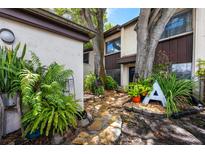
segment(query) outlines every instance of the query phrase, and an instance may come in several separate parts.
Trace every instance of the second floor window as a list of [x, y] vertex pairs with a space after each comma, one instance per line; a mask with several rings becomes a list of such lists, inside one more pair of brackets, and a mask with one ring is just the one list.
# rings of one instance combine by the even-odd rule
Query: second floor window
[[112, 54], [110, 53], [120, 52], [121, 48], [121, 40], [122, 39], [118, 38], [113, 40], [112, 41], [106, 42], [106, 54]]
[[176, 35], [183, 33], [192, 31], [192, 11], [187, 11], [189, 12], [185, 12], [175, 15], [177, 16], [172, 17], [166, 26], [161, 38], [166, 38]]

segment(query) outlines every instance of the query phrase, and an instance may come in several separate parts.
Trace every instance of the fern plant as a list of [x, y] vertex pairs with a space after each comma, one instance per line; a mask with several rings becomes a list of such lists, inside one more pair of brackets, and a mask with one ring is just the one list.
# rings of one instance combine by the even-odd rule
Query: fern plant
[[65, 96], [63, 92], [65, 86], [65, 82], [72, 73], [72, 70], [65, 70], [63, 66], [56, 63], [50, 65], [47, 70], [43, 67], [36, 55], [33, 53], [32, 59], [36, 60], [28, 62], [27, 69], [23, 70], [20, 75], [21, 80], [22, 100], [23, 104], [28, 106], [29, 110], [23, 115], [22, 122], [25, 128], [24, 135], [35, 132], [35, 131], [40, 130], [41, 135], [47, 135], [45, 136], [51, 135], [55, 133], [60, 133], [61, 135], [65, 131], [70, 127], [76, 127], [77, 124], [76, 119], [79, 115], [79, 111], [81, 111], [80, 106], [76, 102], [73, 96]]

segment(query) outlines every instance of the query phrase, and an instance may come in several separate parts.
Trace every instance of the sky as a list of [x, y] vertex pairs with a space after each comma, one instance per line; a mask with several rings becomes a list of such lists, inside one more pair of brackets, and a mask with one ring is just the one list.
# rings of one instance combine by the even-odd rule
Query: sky
[[107, 10], [108, 22], [110, 22], [115, 25], [117, 25], [115, 24], [121, 25], [125, 23], [139, 15], [139, 13], [140, 9], [138, 8], [108, 8]]

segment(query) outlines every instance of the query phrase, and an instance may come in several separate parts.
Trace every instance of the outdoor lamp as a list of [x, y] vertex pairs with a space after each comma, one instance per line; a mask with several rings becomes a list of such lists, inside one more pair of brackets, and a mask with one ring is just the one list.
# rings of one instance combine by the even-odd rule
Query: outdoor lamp
[[1, 28], [3, 29], [0, 29], [0, 36], [1, 40], [5, 43], [10, 44], [14, 43], [15, 39], [15, 35], [14, 34], [11, 30], [5, 28]]

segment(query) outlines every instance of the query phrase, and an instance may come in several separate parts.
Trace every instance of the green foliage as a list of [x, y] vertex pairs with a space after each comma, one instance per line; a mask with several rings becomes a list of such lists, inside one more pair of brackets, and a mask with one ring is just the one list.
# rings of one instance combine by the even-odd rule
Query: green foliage
[[[84, 9], [78, 8], [55, 8], [54, 10], [57, 15], [62, 16], [68, 15], [70, 19], [71, 20], [76, 23], [84, 26], [88, 27], [87, 22], [86, 23], [85, 19], [82, 14], [83, 10]], [[98, 23], [99, 17], [96, 12], [97, 12], [99, 8], [89, 8], [90, 15], [92, 20], [93, 25], [96, 29], [98, 27]], [[106, 24], [104, 24], [104, 29], [111, 28], [109, 27], [114, 26], [110, 23]], [[106, 23], [107, 21], [107, 13], [105, 12], [103, 16], [103, 22]]]
[[171, 114], [179, 111], [179, 107], [181, 104], [188, 103], [190, 102], [190, 98], [192, 91], [193, 85], [194, 87], [194, 82], [190, 80], [182, 79], [177, 79], [176, 75], [175, 74], [161, 73], [159, 74], [157, 74], [153, 75], [154, 79], [157, 80], [165, 96], [167, 101], [166, 110], [167, 115], [170, 116]]
[[95, 74], [89, 73], [91, 74], [86, 75], [84, 81], [84, 90], [91, 92], [96, 95], [100, 95], [104, 94], [104, 87], [101, 80], [98, 78], [97, 78]]
[[103, 95], [104, 93], [104, 88], [101, 84], [100, 86], [95, 86], [97, 87], [93, 89], [95, 95]]
[[148, 94], [149, 95], [153, 89], [153, 84], [154, 82], [152, 77], [149, 77], [145, 79], [139, 79], [137, 82], [138, 85], [140, 85], [140, 94], [144, 96]]
[[95, 74], [89, 73], [89, 74], [85, 76], [84, 81], [84, 90], [88, 91], [92, 91], [94, 83], [96, 82], [96, 78]]
[[77, 125], [76, 120], [80, 106], [76, 102], [72, 96], [66, 96], [63, 92], [66, 85], [65, 84], [66, 79], [72, 74], [72, 70], [64, 70], [64, 67], [56, 63], [51, 64], [48, 69], [44, 69], [36, 55], [33, 52], [32, 60], [28, 63], [28, 67], [21, 72], [20, 76], [21, 82], [20, 82], [22, 93], [22, 101], [23, 105], [29, 106], [29, 110], [23, 115], [22, 122], [24, 127], [26, 128], [24, 134], [31, 133], [40, 130], [40, 133], [47, 136], [55, 133], [59, 133], [63, 134], [63, 132], [67, 130], [69, 126], [76, 127]]
[[199, 62], [197, 63], [198, 69], [196, 73], [197, 76], [200, 77], [205, 77], [205, 60], [200, 59], [196, 62]]
[[83, 47], [85, 49], [83, 50], [88, 49], [94, 48], [93, 47], [92, 42], [90, 41], [86, 43], [85, 43]]
[[153, 73], [156, 74], [162, 72], [167, 72], [168, 69], [167, 69], [169, 66], [169, 64], [154, 64], [153, 67]]
[[0, 47], [0, 92], [2, 93], [6, 93], [9, 95], [11, 95], [17, 92], [20, 88], [18, 83], [19, 78], [18, 77], [18, 73], [24, 68], [25, 64], [24, 57], [26, 53], [26, 45], [24, 45], [22, 52], [20, 57], [18, 57], [19, 50], [20, 46], [20, 42], [14, 49], [10, 49], [6, 47]]
[[153, 78], [150, 77], [146, 79], [140, 79], [136, 82], [129, 83], [129, 84], [126, 88], [126, 90], [129, 96], [133, 97], [138, 96], [144, 96], [148, 94], [149, 95], [153, 88]]
[[114, 25], [112, 23], [108, 22], [106, 23], [105, 23], [104, 27], [104, 31], [106, 31], [114, 27]]
[[140, 96], [141, 92], [141, 85], [136, 84], [138, 83], [131, 82], [133, 83], [129, 83], [129, 84], [126, 88], [126, 92], [127, 92], [129, 96], [133, 97]]
[[108, 90], [116, 90], [118, 87], [118, 85], [116, 81], [110, 76], [106, 76], [105, 81], [105, 89]]

